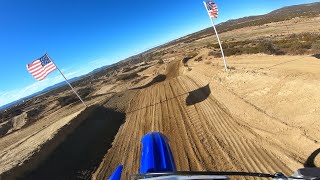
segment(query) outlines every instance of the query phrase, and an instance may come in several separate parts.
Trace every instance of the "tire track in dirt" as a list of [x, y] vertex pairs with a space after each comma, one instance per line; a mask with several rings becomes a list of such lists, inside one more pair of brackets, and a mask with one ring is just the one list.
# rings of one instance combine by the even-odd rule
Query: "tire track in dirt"
[[[233, 142], [237, 147], [232, 149], [242, 148], [247, 154], [252, 155], [252, 157], [248, 157], [245, 159], [253, 159], [256, 165], [252, 167], [259, 167], [255, 171], [263, 170], [263, 172], [274, 172], [282, 170], [282, 171], [287, 173], [291, 171], [283, 164], [278, 166], [273, 163], [265, 163], [270, 159], [278, 164], [282, 164], [267, 151], [261, 147], [260, 147], [258, 142], [251, 138], [257, 139], [257, 134], [245, 126], [241, 125], [237, 122], [229, 115], [225, 116], [223, 114], [225, 113], [217, 104], [216, 109], [214, 107], [210, 108], [199, 108], [202, 110], [210, 110], [214, 109], [220, 111], [218, 117], [224, 117], [217, 123], [227, 123], [224, 125], [220, 126], [220, 128], [225, 128], [222, 132], [226, 133], [221, 136], [226, 136], [227, 134], [231, 135], [230, 141], [235, 140], [239, 137], [247, 136], [244, 142], [243, 138], [240, 139], [242, 143], [238, 143], [237, 144], [238, 140]], [[212, 105], [216, 103], [211, 102], [207, 105]], [[205, 102], [204, 102], [198, 105], [201, 106]], [[200, 85], [197, 83], [196, 87]], [[245, 142], [249, 140], [249, 143]], [[209, 100], [213, 98], [208, 98]], [[205, 117], [210, 117], [209, 115]]]
[[[209, 141], [212, 137], [216, 137], [218, 140], [218, 144], [216, 145], [222, 149], [227, 145], [222, 141], [220, 140], [226, 137], [225, 135], [221, 136], [217, 136], [217, 133], [222, 129], [229, 126], [222, 126], [218, 127], [214, 126], [210, 126], [209, 128], [213, 131], [207, 131], [206, 134], [211, 134], [211, 138], [209, 137], [208, 136]], [[205, 116], [202, 116], [202, 119], [198, 119], [201, 121], [204, 121], [202, 126], [203, 128], [209, 125], [211, 120], [208, 121], [208, 120], [204, 118]], [[214, 114], [216, 115], [210, 118], [215, 118], [220, 121], [223, 121], [223, 118], [226, 118], [220, 115]], [[218, 170], [225, 170], [226, 166], [220, 165], [214, 167], [217, 168], [222, 168]], [[214, 153], [215, 158], [218, 158], [222, 156], [224, 154], [220, 153], [216, 153], [215, 155]], [[204, 104], [205, 107], [207, 110], [210, 106], [208, 104]], [[226, 153], [224, 153], [226, 157], [227, 156], [230, 159], [231, 155], [229, 152], [228, 156]], [[224, 162], [221, 158], [221, 160], [219, 160], [225, 164], [225, 160]], [[222, 131], [231, 131], [226, 129]], [[235, 168], [229, 167], [229, 168], [230, 170]], [[204, 110], [202, 109], [198, 107], [200, 110]], [[229, 164], [230, 162], [232, 164], [230, 160], [229, 160]], [[216, 170], [218, 169], [214, 169], [212, 170]], [[211, 116], [206, 116], [208, 117], [210, 117]], [[208, 114], [209, 113], [205, 114], [208, 115]], [[218, 125], [220, 124], [218, 123], [217, 123]], [[192, 90], [194, 89], [193, 87]], [[202, 114], [201, 112], [200, 114]], [[233, 159], [235, 159], [234, 157]]]
[[[204, 163], [205, 164], [204, 169], [208, 169], [208, 167], [212, 166], [221, 167], [226, 166], [220, 162], [225, 162], [229, 160], [224, 159], [221, 161], [220, 160], [216, 160], [220, 158], [212, 156], [215, 154], [220, 154], [223, 152], [215, 152], [218, 150], [215, 146], [214, 142], [215, 138], [208, 138], [208, 134], [207, 131], [206, 126], [199, 121], [200, 117], [198, 111], [195, 107], [191, 106], [186, 106], [185, 103], [186, 96], [184, 97], [178, 98], [180, 103], [180, 106], [185, 110], [184, 113], [190, 119], [186, 119], [185, 124], [189, 124], [190, 128], [194, 130], [197, 137], [193, 137], [197, 139], [201, 142], [200, 150], [202, 147], [203, 149], [203, 153], [206, 157], [201, 160], [200, 158], [200, 163]], [[181, 86], [179, 81], [173, 81], [172, 84], [172, 88], [179, 86], [180, 86], [181, 91], [175, 91], [181, 93], [186, 91]], [[196, 169], [199, 170], [201, 169]]]
[[[167, 80], [139, 90], [128, 106], [126, 121], [118, 133], [113, 143], [113, 147], [109, 150], [94, 177], [97, 179], [106, 179], [119, 164], [124, 164], [123, 174], [122, 178], [126, 179], [132, 174], [138, 173], [139, 169], [141, 145], [140, 141], [143, 135], [152, 131], [158, 131], [165, 134], [169, 140], [178, 170], [244, 171], [252, 171], [270, 173], [281, 171], [287, 174], [292, 172], [290, 168], [277, 157], [284, 147], [276, 147], [276, 143], [268, 143], [268, 140], [261, 136], [255, 131], [245, 122], [232, 116], [226, 107], [215, 99], [211, 94], [202, 101], [187, 106], [186, 100], [190, 94], [189, 92], [199, 89], [206, 84], [197, 76], [180, 75], [180, 77], [178, 72], [172, 72], [170, 76]], [[177, 61], [168, 66], [168, 70], [178, 71], [179, 62]], [[199, 90], [198, 95], [202, 97], [207, 95]]]
[[[244, 125], [251, 128], [248, 129], [254, 133], [252, 134], [258, 134], [255, 138], [256, 141], [261, 144], [263, 141], [263, 148], [267, 151], [272, 148], [272, 153], [270, 154], [274, 157], [277, 157], [277, 164], [287, 164], [284, 166], [287, 170], [286, 172], [292, 173], [292, 170], [296, 169], [295, 164], [301, 164], [304, 162], [303, 157], [300, 152], [297, 151], [295, 147], [290, 144], [279, 141], [278, 133], [279, 134], [291, 127], [284, 123], [280, 120], [271, 116], [262, 110], [253, 105], [237, 95], [235, 96], [238, 97], [245, 103], [249, 105], [256, 110], [261, 117], [258, 117], [264, 119], [263, 123], [267, 123], [266, 127], [270, 127], [268, 129], [264, 128], [264, 124], [254, 121], [248, 122], [241, 119], [236, 119], [239, 125]], [[204, 74], [204, 72], [196, 70], [189, 74], [190, 79], [197, 80], [199, 85], [204, 84], [202, 80], [208, 79]], [[214, 100], [223, 111], [228, 114], [231, 114], [229, 110], [225, 105], [218, 101], [214, 99]], [[211, 83], [212, 86], [220, 86], [219, 91], [226, 91], [229, 93], [233, 94], [235, 93], [226, 88], [222, 88], [216, 81], [215, 83]], [[295, 131], [297, 132], [301, 131], [295, 127]], [[262, 132], [263, 139], [260, 134]], [[216, 90], [216, 88], [212, 88]], [[280, 162], [284, 160], [284, 162]]]

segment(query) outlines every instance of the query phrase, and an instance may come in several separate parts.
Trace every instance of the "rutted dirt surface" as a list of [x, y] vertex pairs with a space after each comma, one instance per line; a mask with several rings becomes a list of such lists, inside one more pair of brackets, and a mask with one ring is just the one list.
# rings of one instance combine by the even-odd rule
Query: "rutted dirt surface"
[[[151, 131], [158, 131], [163, 133], [169, 138], [178, 170], [202, 170], [225, 171], [246, 171], [270, 173], [281, 172], [289, 175], [298, 168], [302, 167], [307, 158], [317, 147], [317, 143], [307, 136], [298, 136], [304, 128], [296, 128], [263, 111], [249, 102], [242, 99], [218, 81], [227, 74], [221, 72], [220, 67], [199, 63], [193, 61], [189, 64], [194, 69], [183, 74], [179, 73], [180, 62], [170, 63], [167, 69], [171, 78], [147, 88], [140, 90], [130, 102], [125, 123], [118, 133], [112, 147], [108, 152], [95, 175], [96, 179], [103, 179], [108, 177], [119, 164], [124, 164], [123, 179], [127, 179], [130, 174], [139, 173], [141, 146], [140, 140], [143, 135]], [[228, 78], [238, 76], [237, 71], [229, 73]], [[296, 71], [301, 67], [295, 67], [291, 69]], [[314, 65], [319, 67], [318, 63], [313, 60]], [[236, 69], [241, 68], [234, 62]], [[237, 113], [242, 110], [245, 115]], [[257, 75], [256, 80], [263, 77]], [[283, 62], [287, 62], [287, 59], [283, 58]], [[252, 117], [245, 119], [247, 115]], [[213, 74], [215, 78], [211, 78]]]

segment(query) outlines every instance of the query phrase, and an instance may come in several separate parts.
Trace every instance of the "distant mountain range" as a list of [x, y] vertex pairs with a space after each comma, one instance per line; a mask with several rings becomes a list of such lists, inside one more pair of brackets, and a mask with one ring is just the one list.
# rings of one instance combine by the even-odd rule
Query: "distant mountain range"
[[[7, 104], [0, 107], [0, 110], [2, 110], [19, 103], [23, 101], [34, 97], [47, 92], [58, 88], [64, 86], [65, 86], [68, 84], [64, 81], [61, 82], [56, 84], [48, 87], [40, 91], [30, 95], [17, 100]], [[93, 74], [102, 70], [110, 66], [111, 65], [107, 65], [95, 69], [87, 74], [80, 76], [69, 79], [68, 80], [70, 83], [75, 82], [81, 79], [86, 76]]]
[[[314, 3], [306, 4], [290, 6], [284, 7], [264, 15], [254, 16], [245, 17], [233, 20], [229, 20], [225, 22], [218, 24], [217, 28], [219, 32], [224, 32], [245, 27], [252, 26], [261, 25], [273, 22], [277, 22], [287, 20], [298, 17], [314, 17], [320, 15], [320, 2], [316, 2]], [[165, 44], [159, 46], [148, 50], [142, 53], [128, 58], [115, 64], [133, 59], [141, 54], [145, 54], [154, 50], [182, 42], [186, 42], [195, 40], [201, 37], [209, 36], [214, 34], [211, 27], [200, 31], [169, 42]], [[60, 83], [53, 85], [29, 96], [25, 97], [13, 102], [0, 107], [0, 110], [4, 109], [20, 102], [49, 91], [65, 85], [66, 85], [66, 82], [60, 82]], [[70, 82], [74, 82], [86, 76], [97, 73], [103, 70], [112, 65], [108, 65], [96, 69], [85, 75], [77, 77], [70, 79]]]
[[[299, 18], [306, 17], [313, 17], [320, 16], [320, 2], [315, 2], [315, 3], [296, 5], [284, 7], [273, 11], [267, 14], [263, 15], [243, 17], [238, 19], [230, 20], [221, 23], [216, 26], [219, 33], [230, 31], [236, 29], [241, 29], [239, 28], [254, 26], [267, 24], [273, 22], [278, 22], [288, 20], [299, 17]], [[214, 30], [210, 27], [205, 29], [188, 35], [178, 39], [174, 40], [163, 45], [161, 47], [171, 46], [171, 45], [184, 42], [190, 42], [203, 37], [214, 35]]]

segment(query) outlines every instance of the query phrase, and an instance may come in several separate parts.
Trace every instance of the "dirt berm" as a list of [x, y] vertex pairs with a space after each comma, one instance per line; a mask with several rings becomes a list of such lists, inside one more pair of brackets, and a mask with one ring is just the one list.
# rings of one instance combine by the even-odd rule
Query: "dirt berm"
[[67, 125], [60, 129], [53, 139], [52, 139], [41, 147], [39, 151], [34, 154], [29, 160], [5, 173], [2, 176], [3, 179], [71, 179], [76, 177], [78, 179], [91, 179], [91, 175], [99, 165], [103, 157], [111, 146], [114, 138], [120, 127], [123, 123], [125, 118], [125, 114], [100, 106], [91, 106], [82, 112]]

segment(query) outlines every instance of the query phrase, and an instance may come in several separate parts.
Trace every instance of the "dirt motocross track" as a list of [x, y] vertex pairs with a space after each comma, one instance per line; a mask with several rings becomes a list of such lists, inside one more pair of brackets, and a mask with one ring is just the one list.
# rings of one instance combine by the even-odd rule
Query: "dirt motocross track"
[[[124, 164], [123, 179], [127, 179], [131, 174], [139, 172], [141, 145], [140, 139], [145, 134], [152, 131], [160, 131], [169, 138], [178, 170], [202, 170], [225, 171], [246, 171], [272, 173], [281, 172], [288, 174], [301, 167], [307, 157], [316, 147], [317, 143], [307, 136], [298, 137], [305, 130], [292, 126], [265, 112], [249, 102], [242, 99], [233, 92], [229, 90], [220, 83], [220, 76], [229, 78], [247, 74], [230, 72], [229, 75], [214, 67], [203, 63], [189, 62], [189, 66], [194, 66], [191, 71], [186, 70], [180, 61], [173, 61], [167, 67], [167, 79], [164, 81], [147, 88], [139, 90], [130, 102], [126, 114], [126, 121], [117, 134], [112, 147], [108, 152], [95, 175], [97, 179], [106, 179], [119, 164]], [[252, 61], [250, 65], [254, 67], [254, 62], [261, 68], [261, 61]], [[319, 62], [311, 58], [315, 64], [319, 68]], [[230, 58], [234, 66], [239, 67], [235, 62]], [[284, 58], [282, 62], [286, 63], [288, 59]], [[252, 59], [259, 59], [258, 55]], [[261, 56], [267, 59], [272, 57]], [[215, 78], [210, 78], [213, 74]]]

